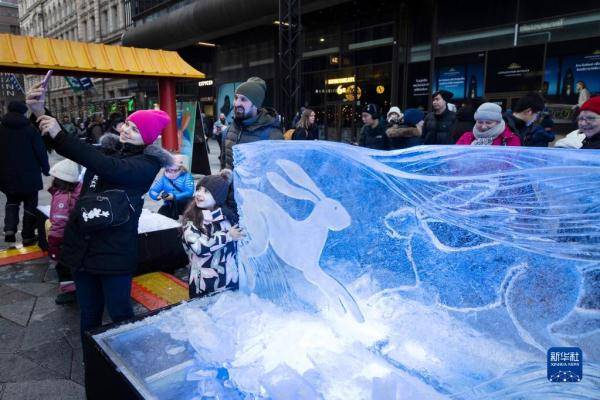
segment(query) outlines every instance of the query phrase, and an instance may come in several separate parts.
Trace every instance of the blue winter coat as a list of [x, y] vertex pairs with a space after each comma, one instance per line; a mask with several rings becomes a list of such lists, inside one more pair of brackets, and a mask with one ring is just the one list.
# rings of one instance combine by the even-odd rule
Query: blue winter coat
[[193, 176], [188, 172], [182, 172], [176, 179], [172, 180], [168, 178], [164, 175], [153, 184], [149, 192], [149, 197], [156, 201], [160, 200], [158, 196], [163, 192], [168, 194], [172, 194], [177, 201], [192, 198], [194, 193], [194, 183]]

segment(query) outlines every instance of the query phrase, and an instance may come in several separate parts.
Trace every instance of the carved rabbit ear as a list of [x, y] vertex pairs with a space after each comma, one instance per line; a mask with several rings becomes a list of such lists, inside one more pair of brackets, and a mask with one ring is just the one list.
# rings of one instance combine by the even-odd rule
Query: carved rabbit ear
[[278, 173], [268, 172], [267, 175], [267, 179], [276, 190], [289, 197], [304, 200], [308, 200], [316, 203], [319, 201], [313, 194], [306, 190], [290, 184], [282, 177]]
[[276, 160], [276, 162], [283, 170], [289, 177], [292, 181], [301, 186], [309, 190], [320, 199], [325, 199], [326, 197], [316, 185], [314, 182], [299, 165], [291, 161], [283, 159]]

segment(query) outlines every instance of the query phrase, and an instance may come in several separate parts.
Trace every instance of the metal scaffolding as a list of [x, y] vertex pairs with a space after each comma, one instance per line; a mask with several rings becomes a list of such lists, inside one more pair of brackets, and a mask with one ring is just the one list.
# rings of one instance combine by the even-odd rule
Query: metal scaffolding
[[295, 113], [300, 107], [301, 79], [301, 63], [302, 51], [301, 46], [302, 42], [301, 7], [301, 0], [279, 0], [279, 62], [280, 86], [281, 90], [277, 100], [277, 105], [279, 113], [283, 116], [285, 127], [290, 128], [291, 122]]

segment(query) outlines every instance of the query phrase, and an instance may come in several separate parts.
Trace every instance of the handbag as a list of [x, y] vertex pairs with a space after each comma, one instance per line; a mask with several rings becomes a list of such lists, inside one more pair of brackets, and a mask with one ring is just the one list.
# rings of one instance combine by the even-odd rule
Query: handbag
[[134, 211], [126, 192], [119, 189], [113, 189], [101, 191], [97, 191], [99, 176], [95, 174], [89, 185], [90, 193], [80, 198], [76, 206], [80, 228], [84, 232], [92, 232], [122, 225], [128, 222], [130, 218], [130, 211]]

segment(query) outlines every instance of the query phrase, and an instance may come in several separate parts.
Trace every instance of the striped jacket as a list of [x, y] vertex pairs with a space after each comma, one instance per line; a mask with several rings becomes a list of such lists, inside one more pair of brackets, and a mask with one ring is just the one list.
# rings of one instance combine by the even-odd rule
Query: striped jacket
[[190, 221], [184, 224], [183, 245], [190, 260], [189, 289], [190, 298], [204, 296], [210, 293], [238, 288], [238, 271], [235, 261], [236, 243], [227, 232], [231, 227], [230, 223], [224, 216], [220, 208], [212, 212], [207, 210], [203, 211], [203, 224], [204, 232], [199, 229]]

